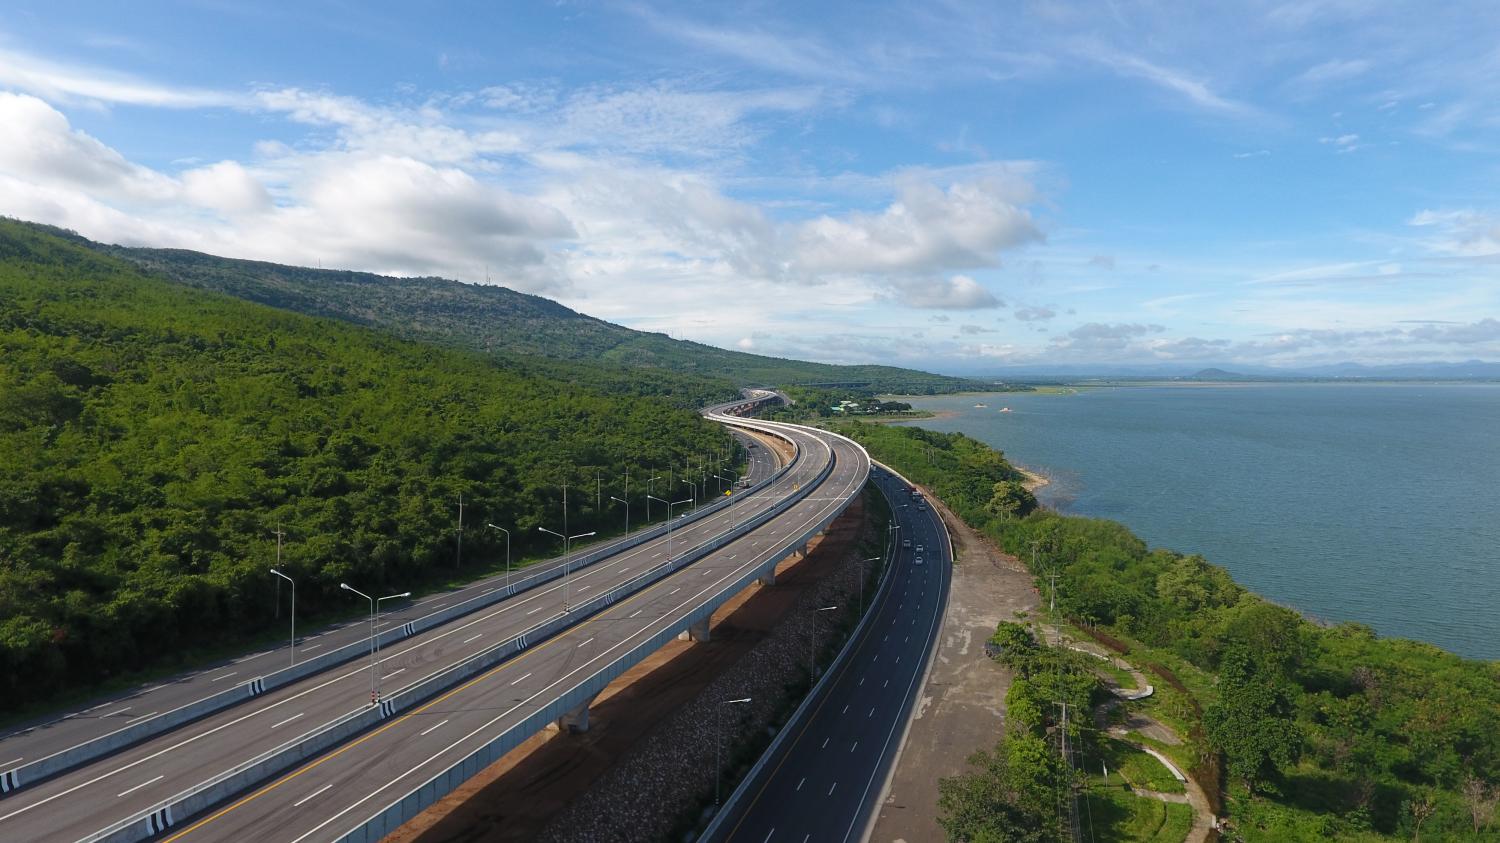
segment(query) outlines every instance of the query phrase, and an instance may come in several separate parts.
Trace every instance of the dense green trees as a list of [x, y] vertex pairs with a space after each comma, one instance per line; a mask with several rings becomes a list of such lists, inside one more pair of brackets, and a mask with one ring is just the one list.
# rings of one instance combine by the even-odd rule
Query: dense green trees
[[[285, 531], [284, 566], [298, 581], [298, 614], [324, 614], [349, 608], [336, 583], [344, 579], [372, 590], [418, 587], [454, 570], [458, 494], [466, 503], [464, 554], [493, 559], [503, 538], [481, 527], [488, 520], [512, 529], [516, 554], [551, 555], [558, 549], [536, 527], [561, 528], [561, 483], [570, 481], [570, 527], [614, 531], [623, 521], [607, 494], [618, 494], [628, 467], [637, 501], [643, 478], [728, 446], [722, 429], [660, 399], [639, 397], [656, 389], [613, 372], [592, 375], [580, 364], [491, 357], [415, 344], [338, 322], [309, 318], [150, 278], [129, 265], [20, 224], [0, 221], [0, 710], [14, 709], [63, 691], [264, 632], [275, 610], [274, 529]], [[593, 486], [602, 472], [606, 505], [596, 512]]]
[[[1308, 841], [1360, 835], [1412, 835], [1420, 821], [1424, 836], [1500, 838], [1493, 807], [1500, 778], [1500, 663], [1467, 660], [1420, 642], [1379, 638], [1358, 623], [1321, 627], [1238, 586], [1226, 572], [1197, 557], [1149, 547], [1120, 524], [1035, 510], [1024, 517], [1005, 517], [1003, 507], [988, 506], [1001, 479], [964, 467], [986, 464], [971, 453], [980, 444], [960, 436], [856, 424], [843, 427], [878, 459], [931, 486], [962, 517], [1027, 562], [1038, 548], [1036, 575], [1059, 574], [1058, 605], [1070, 619], [1173, 654], [1218, 680], [1208, 688], [1195, 688], [1209, 747], [1223, 754], [1231, 786], [1231, 814], [1247, 839]], [[1008, 716], [1041, 723], [1047, 711], [1024, 693], [1016, 691]]]

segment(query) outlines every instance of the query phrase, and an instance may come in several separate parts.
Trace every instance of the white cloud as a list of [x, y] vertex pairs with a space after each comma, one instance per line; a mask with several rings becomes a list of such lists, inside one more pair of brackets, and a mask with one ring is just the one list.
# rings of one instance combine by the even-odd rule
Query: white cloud
[[59, 65], [19, 51], [0, 49], [0, 86], [31, 93], [53, 101], [70, 103], [81, 102], [135, 105], [171, 108], [197, 108], [211, 106], [235, 106], [243, 103], [244, 96], [210, 90], [162, 85], [112, 71], [95, 68]]
[[1044, 321], [1053, 319], [1057, 314], [1051, 309], [1044, 307], [1025, 307], [1017, 310], [1014, 315], [1017, 320], [1025, 322]]
[[1362, 75], [1371, 68], [1371, 62], [1361, 59], [1344, 60], [1334, 59], [1319, 64], [1309, 68], [1292, 80], [1292, 86], [1306, 90], [1318, 89], [1352, 79]]
[[131, 163], [117, 152], [85, 133], [73, 129], [65, 116], [42, 100], [30, 95], [0, 92], [0, 169], [18, 177], [56, 185], [63, 185], [127, 202], [147, 201], [156, 202], [168, 201], [176, 196], [178, 188], [174, 181], [154, 171]]
[[900, 283], [898, 287], [900, 301], [910, 307], [926, 309], [966, 310], [986, 309], [999, 307], [1003, 304], [984, 286], [972, 278], [964, 275], [956, 275], [947, 279], [912, 280]]
[[1257, 116], [1258, 110], [1245, 103], [1222, 96], [1211, 89], [1207, 82], [1177, 70], [1156, 64], [1141, 57], [1124, 52], [1095, 41], [1082, 43], [1076, 51], [1080, 56], [1101, 64], [1120, 75], [1146, 81], [1201, 109], [1229, 116], [1242, 118]]
[[181, 175], [185, 199], [197, 205], [230, 214], [242, 214], [268, 210], [272, 204], [271, 198], [264, 185], [237, 162], [226, 160], [204, 167], [186, 171]]
[[1422, 210], [1409, 221], [1409, 225], [1431, 229], [1435, 235], [1424, 242], [1435, 253], [1465, 257], [1474, 257], [1500, 254], [1500, 216], [1470, 210]]

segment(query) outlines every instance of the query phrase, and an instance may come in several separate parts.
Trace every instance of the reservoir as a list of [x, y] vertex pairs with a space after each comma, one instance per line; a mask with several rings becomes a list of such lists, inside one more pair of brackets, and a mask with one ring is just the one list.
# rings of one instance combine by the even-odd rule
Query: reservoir
[[1042, 502], [1064, 513], [1120, 520], [1152, 545], [1202, 555], [1260, 594], [1325, 622], [1359, 621], [1387, 636], [1415, 638], [1472, 658], [1500, 659], [1500, 384], [1263, 384], [1097, 387], [1064, 394], [1014, 393], [907, 398], [942, 417], [914, 423], [934, 430], [963, 432], [1005, 452], [1011, 460], [1052, 480], [1037, 493]]

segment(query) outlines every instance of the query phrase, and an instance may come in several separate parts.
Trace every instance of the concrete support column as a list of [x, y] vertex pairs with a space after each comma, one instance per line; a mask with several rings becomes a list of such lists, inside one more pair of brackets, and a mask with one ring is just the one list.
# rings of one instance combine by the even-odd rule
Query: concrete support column
[[690, 640], [698, 642], [707, 642], [711, 640], [710, 625], [710, 618], [705, 618], [692, 624], [685, 630], [679, 634], [678, 640]]
[[776, 572], [774, 566], [767, 570], [758, 577], [758, 581], [761, 585], [769, 587], [775, 585], [776, 579]]
[[559, 732], [580, 733], [587, 732], [589, 728], [589, 708], [595, 698], [591, 697], [580, 705], [562, 715], [556, 722], [556, 727]]

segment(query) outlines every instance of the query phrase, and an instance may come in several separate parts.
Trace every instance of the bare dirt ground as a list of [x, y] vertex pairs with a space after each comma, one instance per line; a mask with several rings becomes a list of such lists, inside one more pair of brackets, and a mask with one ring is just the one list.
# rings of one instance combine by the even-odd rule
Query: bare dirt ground
[[[710, 642], [673, 641], [615, 681], [600, 694], [590, 711], [591, 729], [584, 734], [567, 734], [549, 730], [535, 736], [385, 839], [390, 843], [492, 843], [552, 838], [599, 839], [571, 815], [584, 813], [618, 822], [610, 836], [634, 837], [623, 820], [632, 807], [627, 801], [659, 798], [619, 781], [634, 761], [638, 767], [644, 754], [669, 755], [701, 750], [701, 736], [692, 747], [660, 747], [692, 731], [670, 728], [718, 677], [731, 674], [770, 635], [805, 595], [831, 579], [830, 574], [847, 569], [846, 559], [854, 550], [864, 511], [858, 501], [813, 544], [804, 560], [789, 559], [778, 566], [776, 586], [752, 585], [713, 615]], [[690, 801], [703, 779], [697, 776], [679, 782]]]
[[911, 728], [869, 839], [875, 841], [935, 841], [945, 839], [937, 820], [938, 778], [962, 773], [969, 755], [979, 748], [994, 747], [1004, 727], [1004, 699], [1010, 683], [1009, 671], [985, 655], [983, 646], [1001, 620], [1015, 619], [1019, 612], [1036, 610], [1040, 599], [1023, 565], [968, 527], [929, 493], [926, 497], [943, 518], [953, 539], [956, 559], [948, 604], [936, 657], [917, 704]]

